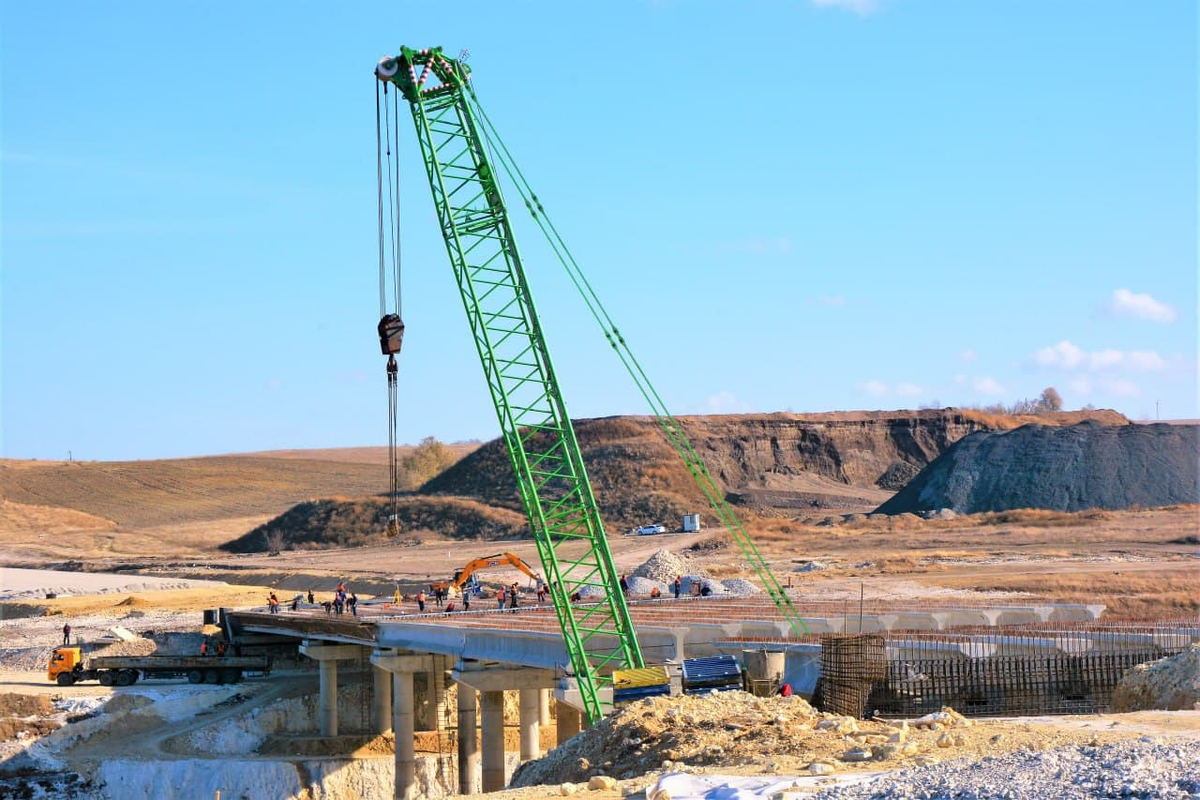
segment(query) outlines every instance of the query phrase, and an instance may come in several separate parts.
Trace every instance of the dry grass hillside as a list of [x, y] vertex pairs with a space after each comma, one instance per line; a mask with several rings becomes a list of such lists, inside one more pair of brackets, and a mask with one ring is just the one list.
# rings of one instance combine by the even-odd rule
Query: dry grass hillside
[[299, 502], [315, 497], [380, 494], [386, 490], [387, 471], [376, 465], [262, 457], [223, 456], [172, 460], [117, 462], [0, 462], [0, 497], [16, 503], [75, 510], [111, 521], [117, 525], [138, 527], [278, 513]]

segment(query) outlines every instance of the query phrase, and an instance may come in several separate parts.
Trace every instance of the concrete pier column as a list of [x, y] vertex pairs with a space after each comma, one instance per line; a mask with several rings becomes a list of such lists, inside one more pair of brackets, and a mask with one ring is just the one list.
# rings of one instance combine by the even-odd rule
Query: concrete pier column
[[338, 736], [338, 696], [337, 661], [332, 659], [319, 661], [319, 731], [322, 736]]
[[465, 795], [476, 794], [479, 790], [476, 774], [480, 771], [480, 757], [477, 727], [477, 712], [478, 692], [473, 688], [461, 682], [456, 684], [458, 692], [457, 709], [457, 741], [459, 793]]
[[383, 734], [393, 730], [392, 678], [388, 671], [377, 666], [372, 666], [373, 679], [373, 723], [374, 733]]
[[425, 691], [425, 701], [417, 707], [416, 729], [422, 731], [431, 731], [436, 729], [437, 725], [438, 703], [439, 688], [441, 676], [441, 672], [430, 670], [422, 674], [423, 687]]
[[539, 758], [540, 751], [539, 698], [542, 690], [537, 689], [519, 689], [519, 726], [520, 758], [522, 762]]
[[394, 692], [393, 717], [393, 725], [395, 740], [395, 773], [394, 796], [395, 800], [414, 800], [418, 794], [415, 775], [414, 716], [414, 689], [412, 672], [394, 672], [392, 676]]
[[503, 691], [485, 691], [481, 693], [482, 783], [483, 793], [502, 790], [505, 784], [504, 747]]
[[324, 736], [338, 736], [338, 697], [337, 660], [360, 659], [363, 649], [357, 645], [346, 645], [324, 644], [319, 641], [304, 640], [298, 649], [301, 654], [319, 662], [319, 724], [320, 734]]
[[557, 731], [557, 743], [561, 745], [581, 731], [581, 720], [582, 712], [575, 707], [561, 701], [557, 701], [556, 711]]
[[545, 688], [538, 691], [539, 725], [543, 727], [547, 726], [551, 724], [550, 704], [550, 690]]

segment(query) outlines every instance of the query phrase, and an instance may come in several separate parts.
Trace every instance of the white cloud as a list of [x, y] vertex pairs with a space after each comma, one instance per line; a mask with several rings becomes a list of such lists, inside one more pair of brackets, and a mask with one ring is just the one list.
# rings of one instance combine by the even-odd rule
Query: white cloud
[[845, 297], [841, 295], [825, 295], [816, 298], [816, 302], [822, 305], [832, 307], [840, 307], [845, 305], [846, 301]]
[[900, 383], [895, 387], [894, 391], [897, 396], [910, 397], [922, 395], [924, 391], [921, 387], [910, 383]]
[[889, 390], [888, 385], [878, 380], [870, 380], [856, 384], [856, 388], [871, 395], [879, 396], [886, 395]]
[[1034, 361], [1041, 366], [1058, 366], [1073, 369], [1085, 360], [1085, 353], [1069, 341], [1065, 340], [1058, 344], [1038, 350], [1034, 355]]
[[1106, 376], [1102, 376], [1094, 380], [1086, 377], [1074, 378], [1068, 382], [1067, 387], [1074, 393], [1085, 397], [1100, 394], [1113, 395], [1123, 397], [1133, 397], [1142, 395], [1142, 388], [1137, 384], [1128, 380]]
[[877, 10], [879, 4], [874, 0], [811, 0], [812, 4], [818, 7], [829, 7], [838, 8], [850, 11], [860, 16], [865, 16]]
[[725, 390], [709, 397], [706, 402], [704, 413], [718, 414], [747, 413], [750, 409], [749, 405], [740, 399], [730, 391]]
[[1098, 371], [1122, 369], [1140, 371], [1156, 371], [1164, 369], [1167, 365], [1165, 360], [1154, 351], [1123, 351], [1112, 349], [1088, 352], [1065, 340], [1055, 345], [1037, 350], [1032, 359], [1036, 365], [1044, 367], [1056, 367], [1071, 370], [1084, 367], [1091, 371]]
[[974, 390], [983, 394], [992, 395], [1002, 395], [1006, 393], [1005, 388], [997, 381], [990, 376], [975, 377], [972, 382], [972, 386]]
[[965, 349], [959, 353], [959, 359], [964, 362], [972, 362], [976, 360], [978, 356], [977, 352], [972, 349]]
[[1114, 291], [1107, 310], [1115, 316], [1128, 317], [1162, 323], [1169, 323], [1175, 319], [1176, 313], [1173, 307], [1157, 300], [1148, 294], [1136, 294], [1125, 288], [1120, 288]]

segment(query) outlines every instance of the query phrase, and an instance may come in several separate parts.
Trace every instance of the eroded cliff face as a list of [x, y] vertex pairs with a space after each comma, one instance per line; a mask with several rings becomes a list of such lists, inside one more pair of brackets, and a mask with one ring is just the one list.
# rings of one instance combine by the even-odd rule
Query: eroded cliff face
[[898, 489], [952, 444], [972, 432], [992, 429], [981, 421], [956, 412], [918, 411], [871, 414], [851, 419], [821, 419], [819, 415], [785, 415], [685, 418], [684, 423], [695, 447], [710, 468], [729, 489], [770, 485], [772, 476], [815, 475], [850, 486]]
[[[732, 501], [760, 508], [836, 508], [860, 506], [874, 508], [960, 439], [977, 431], [1005, 430], [1024, 424], [1029, 419], [990, 415], [970, 410], [943, 409], [914, 411], [696, 416], [679, 418], [690, 440], [723, 491]], [[575, 428], [603, 516], [612, 519], [633, 520], [663, 518], [708, 506], [653, 417], [614, 417], [576, 421]], [[423, 486], [420, 492], [474, 497], [491, 504], [521, 508], [510, 463], [501, 441], [493, 440]], [[1038, 419], [1048, 424], [1067, 424], [1085, 417], [1107, 424], [1129, 424], [1122, 415], [1104, 411], [1054, 415]]]

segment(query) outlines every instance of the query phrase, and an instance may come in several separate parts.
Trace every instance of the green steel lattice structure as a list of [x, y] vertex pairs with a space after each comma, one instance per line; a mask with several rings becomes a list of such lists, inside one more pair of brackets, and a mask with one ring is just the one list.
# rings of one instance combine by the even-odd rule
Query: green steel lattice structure
[[[531, 526], [588, 718], [593, 724], [605, 716], [599, 690], [613, 670], [645, 666], [576, 438], [558, 385], [509, 222], [509, 217], [470, 97], [469, 72], [465, 64], [444, 55], [439, 48], [416, 51], [403, 47], [399, 56], [382, 60], [375, 74], [399, 90], [410, 105], [444, 240]], [[572, 595], [589, 587], [601, 590], [601, 600], [573, 604]]]

